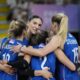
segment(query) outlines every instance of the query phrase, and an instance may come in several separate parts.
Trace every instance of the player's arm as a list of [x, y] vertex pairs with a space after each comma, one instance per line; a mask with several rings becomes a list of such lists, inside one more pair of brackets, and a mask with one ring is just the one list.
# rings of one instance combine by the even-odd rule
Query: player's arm
[[[57, 36], [54, 36], [48, 44], [43, 48], [39, 49], [35, 49], [31, 47], [27, 47], [27, 49], [24, 45], [21, 49], [22, 52], [26, 53], [26, 52], [31, 55], [37, 56], [41, 56], [41, 57], [46, 55], [53, 51], [54, 51], [60, 46], [61, 42], [61, 37]], [[60, 51], [56, 51], [55, 53], [57, 57], [60, 61], [61, 62], [67, 66], [68, 68], [74, 71], [75, 69], [75, 65], [68, 59], [64, 53], [59, 50]], [[14, 51], [15, 51], [21, 50], [19, 49], [17, 49], [21, 47], [20, 46], [16, 46], [15, 48], [14, 46]], [[61, 52], [61, 56], [60, 54]], [[64, 63], [63, 61], [64, 59]], [[69, 60], [69, 64], [68, 62]], [[15, 49], [16, 49], [17, 50], [15, 50]]]
[[12, 67], [6, 64], [1, 64], [0, 62], [0, 70], [5, 72], [6, 73], [10, 74], [14, 73], [14, 70], [11, 68]]
[[34, 70], [30, 68], [26, 68], [25, 70], [20, 70], [19, 73], [21, 75], [30, 76], [34, 77], [32, 76], [41, 76], [47, 79], [52, 78], [53, 77], [52, 73], [47, 70]]
[[24, 56], [24, 60], [25, 60], [29, 63], [30, 63], [31, 57], [30, 55], [26, 54]]
[[51, 40], [47, 45], [40, 49], [35, 49], [32, 47], [27, 47], [25, 46], [21, 47], [21, 45], [15, 46], [11, 49], [16, 52], [20, 52], [20, 51], [24, 53], [26, 53], [26, 52], [30, 55], [38, 56], [42, 56], [41, 57], [46, 55], [53, 51], [60, 46], [61, 42], [60, 40], [61, 40], [59, 36], [54, 36]]
[[[24, 68], [20, 70], [19, 71], [20, 76], [21, 75], [32, 76], [32, 77], [35, 76], [41, 76], [47, 79], [48, 79], [53, 77], [51, 72], [50, 72], [47, 70], [34, 70], [29, 67], [29, 62], [27, 62], [24, 58], [20, 58], [21, 60], [20, 62], [19, 60], [15, 65], [17, 64], [18, 69], [19, 68]], [[26, 58], [27, 58], [27, 57], [26, 56]], [[8, 64], [9, 64], [9, 63], [8, 62]], [[11, 62], [11, 64], [12, 64], [12, 63]]]
[[30, 63], [31, 56], [27, 54], [25, 55], [20, 55], [20, 54], [24, 54], [22, 53], [19, 54], [18, 59], [19, 60], [14, 61], [10, 61], [6, 64], [10, 65], [15, 68], [23, 68], [26, 67], [24, 68], [28, 67], [28, 63]]
[[24, 58], [24, 56], [18, 56], [18, 60], [16, 61], [11, 61], [6, 64], [13, 66], [11, 67], [16, 68], [18, 69], [19, 68], [23, 69], [21, 68], [28, 68], [29, 67], [28, 63]]
[[0, 70], [4, 71], [3, 63], [2, 65], [0, 62]]
[[58, 49], [57, 49], [54, 51], [56, 56], [61, 63], [62, 63], [71, 70], [74, 71], [76, 70], [76, 65], [75, 67], [74, 63], [72, 63], [69, 59], [59, 47]]

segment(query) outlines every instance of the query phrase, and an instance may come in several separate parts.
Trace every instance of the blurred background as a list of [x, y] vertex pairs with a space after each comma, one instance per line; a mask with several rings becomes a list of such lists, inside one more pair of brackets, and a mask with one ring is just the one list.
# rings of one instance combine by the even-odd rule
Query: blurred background
[[50, 23], [51, 21], [50, 20], [52, 16], [59, 12], [62, 12], [66, 14], [69, 18], [69, 32], [71, 32], [76, 38], [80, 46], [80, 0], [0, 0], [0, 38], [2, 38], [6, 36], [7, 36], [7, 30], [9, 26], [10, 21], [15, 18], [19, 18], [17, 19], [23, 18], [26, 23], [27, 19], [33, 15], [38, 15], [43, 18], [44, 22], [43, 27], [41, 28], [45, 29], [47, 29], [50, 27]]

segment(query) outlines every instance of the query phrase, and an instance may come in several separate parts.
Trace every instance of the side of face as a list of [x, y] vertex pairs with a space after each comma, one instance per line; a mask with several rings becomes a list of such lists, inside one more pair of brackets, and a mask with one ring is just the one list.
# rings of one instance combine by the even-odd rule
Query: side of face
[[12, 21], [10, 24], [8, 31], [8, 34], [10, 34], [14, 31], [12, 30], [15, 30], [14, 23], [16, 22]]
[[51, 32], [52, 30], [53, 34], [57, 34], [57, 33], [59, 30], [59, 24], [57, 22], [53, 22], [51, 25]]
[[36, 34], [38, 31], [38, 29], [39, 31], [42, 25], [42, 22], [40, 18], [33, 18], [32, 20], [28, 22], [28, 27], [29, 31], [33, 34]]

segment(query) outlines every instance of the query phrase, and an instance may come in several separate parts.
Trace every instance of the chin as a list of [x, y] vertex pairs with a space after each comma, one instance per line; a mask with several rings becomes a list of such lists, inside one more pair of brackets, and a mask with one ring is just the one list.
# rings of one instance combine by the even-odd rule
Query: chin
[[32, 34], [36, 34], [36, 32], [32, 32]]

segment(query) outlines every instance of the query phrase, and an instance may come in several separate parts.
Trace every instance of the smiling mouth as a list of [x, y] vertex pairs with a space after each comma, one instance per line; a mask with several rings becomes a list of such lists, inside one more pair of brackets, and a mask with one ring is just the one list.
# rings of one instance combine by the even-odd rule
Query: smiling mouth
[[37, 31], [37, 29], [35, 28], [32, 29], [35, 31]]

